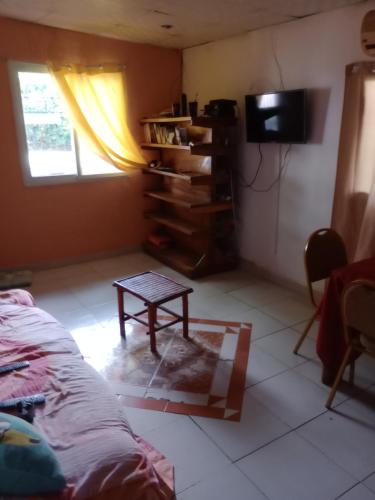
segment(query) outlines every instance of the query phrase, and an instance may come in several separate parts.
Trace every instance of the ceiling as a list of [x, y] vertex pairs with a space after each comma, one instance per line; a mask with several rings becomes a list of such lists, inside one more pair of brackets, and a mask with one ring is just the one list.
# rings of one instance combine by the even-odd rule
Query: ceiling
[[361, 2], [362, 0], [184, 0], [0, 0], [0, 15], [56, 27], [136, 42], [148, 43], [168, 47], [185, 48], [236, 35], [264, 27], [291, 21], [299, 18]]

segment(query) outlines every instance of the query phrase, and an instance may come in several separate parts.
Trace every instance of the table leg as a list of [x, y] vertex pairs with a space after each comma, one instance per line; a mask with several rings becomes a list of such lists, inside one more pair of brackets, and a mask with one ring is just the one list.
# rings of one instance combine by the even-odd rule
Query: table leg
[[119, 322], [120, 328], [120, 334], [122, 338], [126, 338], [125, 330], [124, 313], [124, 311], [123, 290], [117, 288], [118, 309]]
[[[158, 320], [157, 318], [158, 310], [156, 307], [155, 316], [155, 325], [158, 325], [159, 326]], [[144, 305], [148, 307], [148, 305], [145, 301]], [[149, 335], [149, 331], [148, 330], [147, 335]]]
[[188, 340], [189, 336], [188, 323], [189, 319], [188, 308], [188, 296], [189, 295], [185, 294], [182, 296], [183, 314], [183, 337]]
[[152, 352], [156, 352], [156, 344], [155, 331], [156, 311], [156, 306], [152, 304], [148, 304], [148, 318], [149, 326], [150, 344], [151, 350]]

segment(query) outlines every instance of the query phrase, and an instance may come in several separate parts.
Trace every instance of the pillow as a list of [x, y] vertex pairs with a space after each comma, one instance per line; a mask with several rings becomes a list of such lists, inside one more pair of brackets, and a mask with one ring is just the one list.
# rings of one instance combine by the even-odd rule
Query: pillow
[[17, 417], [0, 412], [0, 495], [18, 495], [23, 496], [47, 493], [56, 493], [65, 489], [66, 483], [54, 453], [45, 440], [35, 429], [32, 425]]

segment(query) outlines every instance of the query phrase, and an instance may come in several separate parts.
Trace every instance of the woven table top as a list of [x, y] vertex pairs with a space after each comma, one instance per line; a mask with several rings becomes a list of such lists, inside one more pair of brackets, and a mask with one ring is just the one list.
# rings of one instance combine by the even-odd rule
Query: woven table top
[[148, 303], [158, 303], [173, 299], [189, 293], [193, 292], [193, 289], [180, 284], [160, 274], [149, 271], [123, 279], [115, 281], [112, 285], [134, 295]]

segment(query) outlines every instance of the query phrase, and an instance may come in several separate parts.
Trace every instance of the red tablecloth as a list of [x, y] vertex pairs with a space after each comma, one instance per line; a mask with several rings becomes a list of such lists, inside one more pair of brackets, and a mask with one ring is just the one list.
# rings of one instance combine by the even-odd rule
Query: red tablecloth
[[341, 307], [340, 302], [343, 289], [349, 282], [359, 279], [368, 279], [375, 280], [375, 258], [370, 258], [365, 260], [353, 263], [337, 269], [332, 272], [326, 288], [320, 308], [320, 323], [317, 341], [317, 352], [323, 364], [323, 382], [328, 384], [332, 383], [342, 361], [346, 348], [346, 344], [343, 332], [343, 327], [341, 319]]

